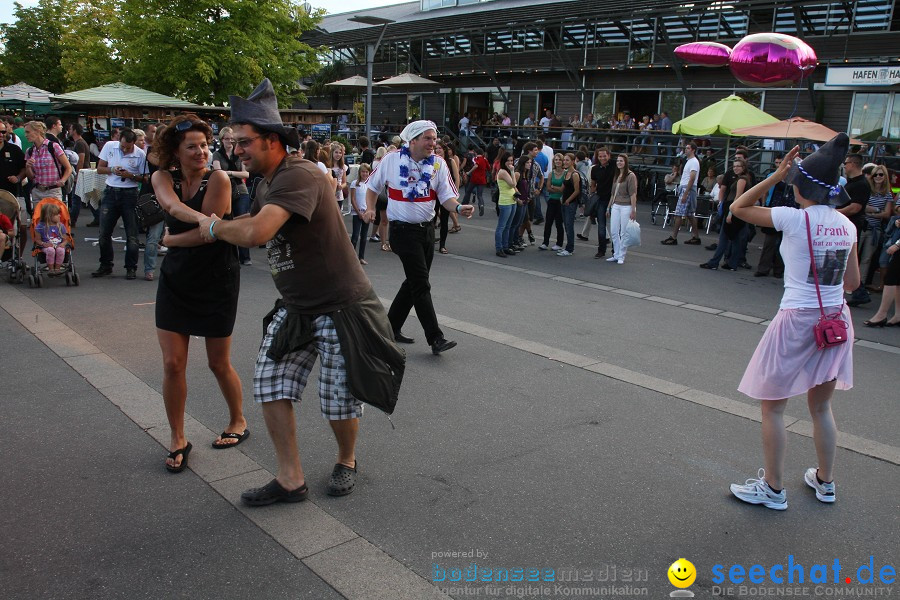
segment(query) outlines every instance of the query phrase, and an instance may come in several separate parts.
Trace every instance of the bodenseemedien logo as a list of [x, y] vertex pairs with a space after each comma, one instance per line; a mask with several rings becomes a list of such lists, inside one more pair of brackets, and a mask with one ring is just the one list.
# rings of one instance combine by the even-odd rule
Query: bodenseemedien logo
[[697, 573], [696, 569], [692, 563], [684, 558], [680, 558], [669, 566], [667, 573], [668, 577], [671, 584], [678, 589], [670, 592], [670, 597], [694, 597], [694, 593], [687, 589], [694, 583]]

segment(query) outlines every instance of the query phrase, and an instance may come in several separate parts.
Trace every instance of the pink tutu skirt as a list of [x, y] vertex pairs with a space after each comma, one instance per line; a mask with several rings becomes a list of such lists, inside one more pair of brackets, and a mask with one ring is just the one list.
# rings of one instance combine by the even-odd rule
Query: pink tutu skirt
[[[842, 317], [848, 324], [848, 341], [841, 345], [820, 350], [816, 348], [813, 328], [821, 316], [819, 308], [781, 309], [768, 326], [754, 353], [739, 385], [738, 390], [748, 396], [760, 400], [779, 400], [806, 393], [810, 388], [836, 379], [836, 389], [845, 390], [853, 387], [852, 353], [854, 334], [849, 308], [844, 304]], [[825, 307], [826, 314], [838, 313], [839, 307]]]

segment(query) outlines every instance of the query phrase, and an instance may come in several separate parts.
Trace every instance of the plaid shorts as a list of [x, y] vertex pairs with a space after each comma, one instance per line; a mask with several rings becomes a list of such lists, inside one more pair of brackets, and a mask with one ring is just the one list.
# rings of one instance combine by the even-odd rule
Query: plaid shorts
[[697, 188], [692, 188], [687, 194], [687, 198], [685, 201], [683, 192], [680, 187], [678, 192], [679, 196], [678, 202], [675, 209], [674, 214], [681, 217], [692, 216], [695, 214], [697, 201]]
[[337, 333], [332, 318], [321, 314], [314, 320], [315, 338], [306, 348], [287, 354], [279, 361], [273, 361], [267, 355], [276, 333], [286, 317], [287, 310], [283, 307], [274, 316], [261, 343], [254, 375], [254, 396], [256, 401], [261, 403], [285, 399], [299, 402], [317, 357], [321, 355], [321, 364], [318, 389], [323, 417], [327, 420], [346, 420], [360, 417], [363, 411], [362, 403], [350, 394], [345, 366]]

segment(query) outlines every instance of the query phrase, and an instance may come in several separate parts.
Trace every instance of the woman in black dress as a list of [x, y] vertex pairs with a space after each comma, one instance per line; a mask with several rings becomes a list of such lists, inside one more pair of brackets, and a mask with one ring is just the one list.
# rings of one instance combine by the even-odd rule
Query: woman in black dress
[[221, 241], [207, 244], [202, 241], [197, 226], [198, 219], [211, 214], [231, 215], [231, 184], [225, 172], [208, 170], [212, 132], [208, 125], [192, 114], [176, 117], [156, 140], [154, 150], [160, 168], [151, 179], [157, 199], [167, 214], [163, 244], [170, 249], [161, 266], [156, 303], [156, 325], [164, 363], [163, 397], [171, 430], [170, 452], [165, 467], [172, 472], [181, 472], [186, 466], [191, 446], [184, 434], [184, 417], [187, 389], [185, 376], [190, 335], [204, 337], [209, 365], [225, 398], [230, 414], [228, 426], [213, 443], [213, 448], [227, 448], [241, 443], [249, 434], [242, 411], [242, 389], [240, 380], [230, 361], [231, 336], [236, 315], [240, 270], [236, 247]]

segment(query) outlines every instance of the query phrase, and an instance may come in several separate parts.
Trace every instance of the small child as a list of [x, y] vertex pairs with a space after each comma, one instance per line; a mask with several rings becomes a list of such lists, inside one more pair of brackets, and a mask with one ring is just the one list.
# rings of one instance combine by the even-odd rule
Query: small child
[[366, 198], [367, 189], [365, 183], [371, 171], [371, 166], [367, 163], [361, 163], [359, 167], [357, 177], [350, 188], [350, 199], [353, 211], [352, 224], [351, 244], [355, 249], [358, 240], [358, 254], [359, 260], [362, 265], [368, 264], [364, 257], [369, 224], [361, 218], [367, 209]]
[[43, 248], [50, 275], [56, 275], [62, 272], [61, 268], [65, 257], [65, 246], [64, 241], [68, 234], [67, 230], [61, 222], [61, 210], [58, 205], [49, 203], [42, 206], [40, 221], [34, 230], [39, 238], [38, 245]]
[[10, 219], [4, 214], [0, 214], [0, 258], [10, 246], [10, 241], [12, 238], [13, 225]]

